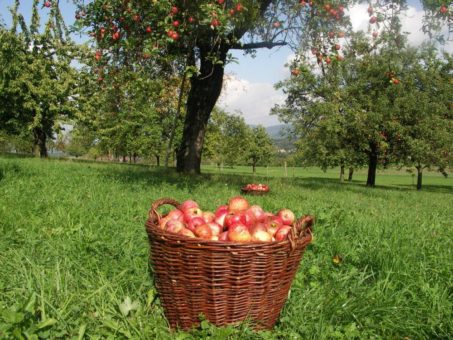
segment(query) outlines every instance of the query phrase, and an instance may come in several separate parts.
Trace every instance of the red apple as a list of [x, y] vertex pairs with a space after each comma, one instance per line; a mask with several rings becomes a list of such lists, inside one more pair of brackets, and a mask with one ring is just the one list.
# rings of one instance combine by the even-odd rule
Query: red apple
[[185, 212], [185, 210], [192, 208], [199, 208], [199, 207], [198, 203], [192, 200], [187, 200], [182, 203], [182, 204], [178, 206], [178, 209], [184, 212]]
[[187, 237], [194, 238], [196, 237], [194, 233], [190, 230], [186, 228], [182, 229], [179, 233], [179, 234]]
[[222, 5], [223, 3], [224, 5], [224, 1], [226, 0], [217, 0], [218, 4]]
[[146, 27], [146, 32], [149, 33], [153, 32], [152, 31], [151, 27], [149, 26]]
[[225, 227], [225, 219], [228, 214], [228, 212], [226, 211], [223, 212], [218, 214], [216, 212], [216, 215], [215, 222], [223, 227], [224, 225]]
[[257, 222], [263, 222], [265, 219], [265, 215], [264, 211], [260, 206], [256, 205], [253, 205], [249, 208], [248, 208], [246, 212], [249, 213], [249, 212], [253, 214]]
[[180, 23], [178, 20], [174, 20], [176, 21], [173, 21], [172, 25], [175, 27], [177, 27], [181, 24]]
[[160, 229], [163, 229], [164, 231], [166, 223], [170, 220], [172, 220], [167, 216], [164, 217], [159, 220], [159, 225]]
[[206, 224], [201, 224], [203, 225], [198, 225], [195, 229], [195, 235], [203, 239], [211, 239], [211, 238], [213, 235], [210, 227]]
[[238, 224], [228, 230], [228, 239], [233, 242], [238, 242], [242, 243], [249, 242], [251, 241], [252, 237], [250, 233], [245, 225]]
[[375, 24], [378, 20], [376, 16], [372, 16], [369, 21], [371, 24]]
[[218, 224], [214, 222], [210, 222], [205, 224], [208, 225], [212, 232], [212, 235], [216, 236], [220, 235], [223, 231], [223, 227]]
[[216, 217], [215, 214], [209, 211], [206, 211], [202, 212], [202, 217], [205, 221], [207, 223], [212, 222], [214, 221]]
[[119, 31], [117, 31], [112, 34], [112, 39], [115, 40], [115, 41], [120, 39], [120, 35], [121, 36]]
[[244, 224], [249, 228], [256, 224], [256, 219], [253, 213], [245, 211], [242, 215], [242, 219]]
[[236, 6], [236, 11], [239, 12], [243, 10], [243, 7], [241, 3], [238, 3]]
[[256, 232], [259, 231], [263, 231], [268, 232], [266, 225], [263, 223], [258, 223], [250, 228], [249, 227], [250, 232], [252, 235]]
[[292, 225], [295, 221], [295, 216], [293, 212], [291, 210], [287, 209], [282, 209], [278, 212], [277, 216], [278, 215], [282, 221], [284, 225]]
[[184, 223], [180, 221], [176, 220], [170, 220], [166, 223], [165, 228], [165, 230], [168, 232], [172, 233], [177, 234], [183, 229], [186, 227]]
[[197, 226], [201, 225], [206, 224], [206, 223], [202, 217], [193, 217], [192, 219], [187, 222], [187, 229], [188, 229], [194, 232]]
[[45, 1], [44, 6], [47, 8], [51, 7], [51, 2], [49, 1]]
[[280, 228], [283, 224], [283, 220], [278, 216], [273, 215], [269, 217], [268, 217], [265, 222], [267, 228], [271, 227], [275, 227]]
[[249, 202], [244, 198], [240, 196], [236, 196], [236, 197], [231, 198], [228, 203], [228, 208], [229, 212], [233, 213], [237, 213], [242, 212], [248, 209], [249, 207]]
[[224, 231], [226, 232], [222, 232], [219, 236], [219, 241], [228, 241], [228, 231]]
[[224, 220], [224, 226], [228, 228], [228, 229], [236, 225], [245, 223], [244, 215], [240, 214], [234, 214], [228, 213], [230, 214], [227, 214]]
[[275, 239], [276, 241], [280, 241], [285, 240], [288, 236], [289, 232], [290, 232], [292, 227], [284, 225], [285, 226], [280, 227], [275, 234]]
[[277, 21], [273, 23], [273, 27], [275, 28], [279, 28], [281, 25], [282, 24], [278, 21]]
[[187, 223], [192, 219], [195, 217], [202, 217], [202, 213], [201, 209], [197, 208], [189, 208], [184, 211], [184, 221]]
[[175, 13], [176, 15], [179, 11], [178, 7], [174, 6], [171, 8], [171, 14], [175, 15]]
[[262, 230], [258, 230], [252, 234], [252, 241], [265, 242], [271, 242], [272, 240], [272, 235], [271, 235], [267, 232]]
[[443, 4], [440, 8], [440, 13], [444, 15], [444, 14], [448, 13], [448, 8], [444, 5]]
[[184, 213], [182, 211], [178, 209], [173, 209], [175, 210], [171, 210], [167, 215], [167, 217], [169, 217], [171, 219], [183, 221], [184, 219]]

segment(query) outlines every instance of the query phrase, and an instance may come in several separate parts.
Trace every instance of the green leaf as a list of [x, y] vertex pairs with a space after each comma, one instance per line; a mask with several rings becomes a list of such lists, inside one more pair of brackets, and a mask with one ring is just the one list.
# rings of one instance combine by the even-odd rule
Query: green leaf
[[56, 319], [50, 318], [44, 321], [39, 323], [36, 327], [38, 330], [41, 329], [52, 326], [58, 322]]
[[130, 312], [130, 311], [138, 309], [138, 308], [140, 305], [138, 301], [134, 301], [133, 303], [128, 295], [123, 302], [119, 306], [121, 312], [124, 316], [128, 316]]
[[12, 324], [16, 324], [21, 322], [24, 318], [24, 314], [22, 313], [9, 310], [5, 310], [2, 312], [2, 316], [5, 321], [10, 323]]

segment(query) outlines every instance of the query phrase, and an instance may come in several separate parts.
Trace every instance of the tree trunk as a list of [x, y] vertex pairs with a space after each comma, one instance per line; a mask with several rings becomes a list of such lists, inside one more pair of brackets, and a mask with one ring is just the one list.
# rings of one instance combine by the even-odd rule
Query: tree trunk
[[37, 156], [38, 152], [41, 158], [47, 158], [48, 154], [46, 144], [46, 138], [47, 138], [46, 134], [43, 130], [42, 128], [35, 128], [34, 131], [34, 152]]
[[252, 164], [253, 174], [257, 173], [256, 172], [256, 164], [254, 161]]
[[175, 137], [176, 129], [179, 119], [180, 121], [181, 115], [182, 100], [184, 93], [187, 74], [184, 69], [184, 72], [181, 83], [180, 87], [177, 107], [177, 111], [176, 111], [171, 129], [170, 137], [168, 142], [166, 154], [165, 159], [165, 167], [168, 168], [169, 164], [170, 155], [173, 149], [173, 142]]
[[368, 171], [367, 182], [366, 186], [373, 187], [375, 186], [376, 173], [378, 161], [378, 151], [377, 144], [373, 142], [374, 143], [370, 143], [369, 161], [368, 167]]
[[421, 190], [422, 188], [422, 174], [423, 168], [420, 166], [415, 167], [417, 168], [417, 190]]
[[200, 75], [191, 77], [191, 88], [188, 95], [185, 120], [181, 145], [178, 151], [177, 160], [177, 171], [185, 173], [200, 173], [202, 151], [207, 124], [216, 102], [221, 93], [224, 71], [224, 65], [229, 47], [219, 46], [220, 52], [219, 58], [224, 64], [213, 64], [208, 54], [211, 50], [206, 47], [200, 47]]
[[341, 164], [340, 169], [340, 182], [344, 182], [345, 167], [344, 164]]
[[158, 168], [160, 165], [160, 155], [156, 154], [155, 156], [156, 160], [156, 164]]
[[354, 169], [355, 168], [351, 167], [349, 169], [348, 181], [351, 182], [352, 182], [353, 177]]

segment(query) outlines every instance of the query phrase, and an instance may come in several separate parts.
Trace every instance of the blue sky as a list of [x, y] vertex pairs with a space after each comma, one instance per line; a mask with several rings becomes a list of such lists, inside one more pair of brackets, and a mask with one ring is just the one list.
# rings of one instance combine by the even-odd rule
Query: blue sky
[[[279, 124], [277, 118], [268, 114], [273, 105], [284, 102], [284, 95], [280, 92], [275, 91], [273, 84], [289, 76], [289, 71], [283, 67], [293, 53], [287, 48], [271, 49], [259, 49], [254, 59], [250, 55], [244, 56], [242, 51], [232, 51], [233, 55], [239, 62], [226, 65], [227, 80], [221, 97], [218, 104], [228, 112], [241, 114], [249, 124], [260, 124], [267, 126]], [[413, 45], [417, 45], [425, 38], [420, 30], [422, 13], [420, 4], [418, 0], [410, 0], [408, 3], [411, 7], [403, 21], [403, 30], [411, 32], [409, 40]], [[367, 4], [355, 6], [350, 12], [354, 29], [366, 29], [368, 23]], [[60, 5], [67, 24], [74, 23], [75, 7], [70, 0], [61, 0]], [[13, 5], [14, 0], [0, 0], [0, 11], [2, 19], [8, 26], [11, 22], [10, 14], [7, 8]], [[31, 0], [23, 0], [21, 7], [21, 12], [28, 21], [31, 14]], [[41, 12], [44, 21], [48, 9], [43, 8]], [[453, 53], [453, 42], [445, 47]]]

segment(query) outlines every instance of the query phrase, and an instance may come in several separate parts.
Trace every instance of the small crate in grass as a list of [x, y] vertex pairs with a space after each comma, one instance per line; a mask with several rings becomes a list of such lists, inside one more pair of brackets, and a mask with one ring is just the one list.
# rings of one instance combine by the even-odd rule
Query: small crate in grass
[[198, 325], [202, 314], [210, 322], [218, 326], [235, 324], [248, 320], [255, 329], [271, 329], [277, 321], [303, 254], [306, 246], [312, 241], [311, 224], [304, 223], [302, 218], [294, 224], [287, 240], [276, 242], [260, 242], [240, 243], [216, 241], [191, 238], [176, 234], [171, 234], [159, 228], [159, 222], [162, 217], [158, 212], [158, 208], [164, 205], [180, 206], [178, 202], [172, 199], [162, 198], [152, 204], [146, 226], [150, 249], [150, 260], [157, 290], [163, 306], [165, 315], [171, 327], [187, 330]]

